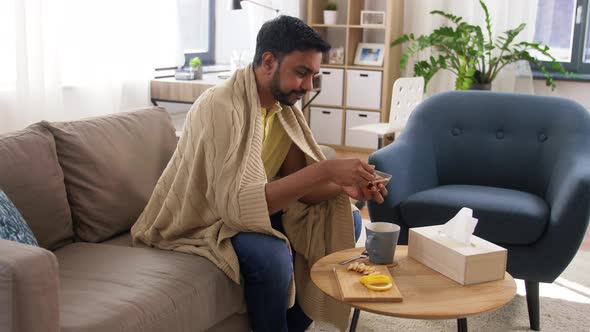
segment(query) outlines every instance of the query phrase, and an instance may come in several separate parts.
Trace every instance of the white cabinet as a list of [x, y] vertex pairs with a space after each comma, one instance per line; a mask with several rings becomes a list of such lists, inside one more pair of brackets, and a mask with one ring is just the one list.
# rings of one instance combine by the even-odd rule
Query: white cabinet
[[321, 91], [317, 97], [312, 101], [312, 105], [333, 106], [338, 107], [342, 107], [343, 101], [343, 83], [344, 69], [326, 68], [321, 68], [320, 72], [322, 76], [321, 87]]
[[342, 109], [323, 108], [317, 107], [310, 107], [310, 127], [316, 141], [321, 144], [342, 145], [342, 136], [343, 122]]
[[362, 70], [347, 70], [347, 78], [346, 93], [347, 99], [346, 104], [347, 108], [358, 108], [379, 110], [381, 107], [381, 88], [382, 72], [378, 71]]
[[349, 146], [376, 149], [378, 148], [378, 136], [375, 134], [363, 131], [349, 129], [357, 126], [378, 123], [380, 122], [380, 112], [346, 110], [346, 132], [345, 145]]

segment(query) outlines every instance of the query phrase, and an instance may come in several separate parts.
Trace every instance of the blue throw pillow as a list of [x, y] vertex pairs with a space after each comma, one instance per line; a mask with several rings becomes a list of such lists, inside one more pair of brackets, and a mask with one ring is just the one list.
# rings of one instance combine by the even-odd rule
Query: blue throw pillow
[[26, 244], [38, 246], [38, 243], [29, 227], [20, 213], [11, 201], [1, 189], [0, 191], [0, 239], [10, 240]]

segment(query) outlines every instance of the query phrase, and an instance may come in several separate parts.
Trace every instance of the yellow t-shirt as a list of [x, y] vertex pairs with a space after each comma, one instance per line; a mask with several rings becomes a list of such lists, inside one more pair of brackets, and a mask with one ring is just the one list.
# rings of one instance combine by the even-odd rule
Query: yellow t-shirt
[[292, 143], [292, 141], [285, 131], [279, 120], [276, 120], [276, 113], [280, 112], [282, 108], [279, 103], [276, 103], [268, 112], [266, 108], [261, 109], [263, 124], [262, 158], [264, 165], [266, 174], [269, 181], [277, 175], [287, 155]]

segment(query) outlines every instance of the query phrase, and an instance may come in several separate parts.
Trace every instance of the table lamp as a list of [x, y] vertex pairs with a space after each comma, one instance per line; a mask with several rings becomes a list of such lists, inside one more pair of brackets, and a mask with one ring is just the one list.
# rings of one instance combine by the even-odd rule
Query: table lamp
[[279, 13], [279, 9], [274, 8], [257, 2], [249, 0], [231, 0], [230, 3], [230, 10], [241, 10], [242, 8], [241, 2], [247, 2], [267, 9], [275, 11], [275, 12], [278, 17]]

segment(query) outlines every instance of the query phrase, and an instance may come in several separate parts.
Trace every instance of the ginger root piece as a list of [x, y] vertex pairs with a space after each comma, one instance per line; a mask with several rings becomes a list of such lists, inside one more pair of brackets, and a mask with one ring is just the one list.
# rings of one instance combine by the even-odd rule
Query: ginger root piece
[[353, 262], [355, 263], [351, 263], [346, 270], [350, 270], [365, 274], [367, 275], [375, 272], [375, 268], [372, 266], [367, 265], [363, 263]]

